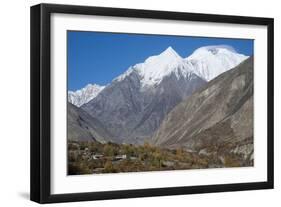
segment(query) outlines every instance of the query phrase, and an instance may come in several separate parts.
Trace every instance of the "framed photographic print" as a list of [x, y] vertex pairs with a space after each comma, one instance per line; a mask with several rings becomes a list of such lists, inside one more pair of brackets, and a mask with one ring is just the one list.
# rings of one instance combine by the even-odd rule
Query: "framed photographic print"
[[273, 188], [273, 19], [269, 18], [234, 16], [109, 8], [46, 4], [31, 6], [31, 200], [42, 203], [94, 200], [217, 192]]

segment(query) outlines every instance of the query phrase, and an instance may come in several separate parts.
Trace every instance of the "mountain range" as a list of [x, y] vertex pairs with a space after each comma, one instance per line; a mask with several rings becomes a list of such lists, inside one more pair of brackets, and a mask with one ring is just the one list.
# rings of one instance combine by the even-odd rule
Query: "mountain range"
[[[213, 87], [211, 83], [227, 73], [231, 73], [231, 70], [249, 57], [238, 53], [231, 47], [222, 45], [202, 47], [194, 51], [189, 57], [183, 58], [174, 51], [173, 48], [169, 47], [159, 55], [148, 57], [143, 63], [139, 63], [130, 67], [106, 86], [89, 85], [86, 87], [75, 92], [68, 91], [68, 101], [76, 106], [75, 111], [81, 113], [98, 120], [98, 126], [102, 129], [106, 129], [106, 137], [102, 139], [106, 141], [109, 134], [111, 142], [122, 143], [141, 144], [147, 140], [159, 146], [174, 146], [173, 137], [164, 136], [160, 140], [159, 136], [163, 133], [159, 129], [167, 130], [163, 124], [167, 122], [167, 118], [180, 105], [195, 98], [190, 99], [195, 94], [205, 88]], [[180, 121], [184, 114], [178, 114]], [[219, 104], [219, 102], [212, 99], [214, 104]], [[223, 90], [223, 83], [218, 90]], [[82, 129], [92, 128], [87, 125]], [[204, 110], [208, 115], [208, 107]], [[206, 100], [209, 100], [209, 96], [206, 96]], [[200, 129], [201, 125], [195, 125]], [[194, 102], [199, 103], [199, 99]], [[198, 119], [193, 119], [193, 123]], [[185, 143], [193, 143], [189, 141]]]

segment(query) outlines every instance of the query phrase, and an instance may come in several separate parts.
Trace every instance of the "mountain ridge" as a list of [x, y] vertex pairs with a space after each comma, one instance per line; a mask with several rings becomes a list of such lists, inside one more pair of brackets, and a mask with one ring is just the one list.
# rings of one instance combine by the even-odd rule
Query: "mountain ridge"
[[[159, 54], [148, 57], [143, 63], [138, 63], [130, 67], [123, 73], [112, 80], [112, 82], [121, 81], [133, 72], [139, 73], [142, 87], [145, 91], [146, 88], [153, 87], [161, 82], [165, 76], [171, 75], [173, 72], [178, 78], [180, 73], [185, 76], [194, 73], [208, 82], [220, 74], [236, 66], [248, 57], [242, 54], [237, 53], [231, 46], [223, 45], [212, 45], [210, 46], [204, 46], [196, 49], [192, 54], [185, 58], [183, 58], [170, 46]], [[96, 84], [88, 84], [88, 85], [74, 92], [69, 90], [68, 95], [68, 101], [79, 107], [87, 103], [98, 95], [106, 86], [100, 86]]]

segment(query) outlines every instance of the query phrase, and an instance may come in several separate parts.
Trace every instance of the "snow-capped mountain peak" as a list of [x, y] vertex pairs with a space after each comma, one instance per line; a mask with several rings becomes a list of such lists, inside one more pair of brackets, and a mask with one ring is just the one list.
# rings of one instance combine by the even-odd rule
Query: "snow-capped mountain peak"
[[[144, 63], [138, 64], [135, 66], [139, 65], [143, 65], [146, 66], [146, 70], [150, 70], [152, 66], [158, 66], [155, 64], [158, 64], [159, 68], [163, 69], [167, 68], [167, 66], [177, 63], [182, 60], [182, 57], [178, 55], [176, 51], [171, 47], [168, 47], [168, 48], [158, 55], [151, 56], [146, 59]], [[157, 67], [155, 67], [155, 70], [157, 70]]]
[[102, 86], [95, 84], [88, 84], [83, 88], [79, 90], [75, 91], [68, 91], [68, 101], [73, 104], [77, 106], [78, 107], [82, 106], [83, 104], [87, 103], [98, 95], [105, 87], [106, 86]]
[[[138, 74], [139, 79], [142, 89], [157, 86], [166, 77], [172, 74], [175, 75], [178, 80], [182, 78], [190, 80], [199, 76], [206, 81], [210, 81], [222, 73], [233, 68], [249, 57], [235, 51], [231, 46], [223, 45], [214, 45], [212, 46], [206, 46], [196, 49], [188, 58], [183, 58], [171, 47], [169, 47], [162, 52], [160, 54], [148, 57], [143, 63], [139, 63], [133, 66], [113, 80], [118, 82], [122, 81], [133, 72]], [[86, 87], [76, 91], [69, 91], [68, 96], [68, 101], [79, 107], [84, 104], [87, 103], [94, 98], [103, 90], [104, 86], [100, 86], [95, 84], [88, 84]]]
[[242, 54], [237, 53], [232, 47], [225, 45], [215, 45], [213, 46], [209, 46], [201, 47], [197, 49], [188, 57], [185, 59], [188, 61], [192, 64], [194, 72], [201, 77], [208, 81], [212, 80], [213, 79], [222, 73], [227, 71], [228, 70], [233, 68], [239, 64], [243, 61], [249, 57]]
[[233, 47], [226, 45], [212, 45], [208, 46], [204, 46], [199, 48], [194, 51], [192, 55], [194, 56], [197, 55], [201, 56], [202, 55], [210, 54], [215, 55], [219, 53], [226, 53], [230, 52], [233, 53], [237, 53]]
[[170, 46], [160, 54], [159, 53], [158, 57], [167, 58], [181, 59], [181, 56]]
[[186, 75], [190, 72], [192, 72], [190, 68], [193, 67], [188, 63], [179, 55], [177, 53], [172, 47], [168, 47], [168, 48], [158, 55], [151, 56], [149, 57], [142, 63], [137, 64], [131, 67], [124, 73], [115, 79], [115, 80], [120, 81], [122, 80], [133, 71], [135, 71], [140, 75], [141, 79], [141, 83], [143, 87], [151, 86], [160, 83], [164, 77], [174, 72], [176, 76], [178, 76], [180, 72], [182, 75]]
[[167, 49], [158, 55], [147, 58], [144, 63], [139, 64], [135, 65], [136, 69], [142, 77], [141, 81], [142, 85], [148, 86], [157, 84], [158, 83], [166, 76], [170, 74], [171, 74], [171, 72], [175, 71], [177, 66], [182, 63], [183, 63], [183, 59], [174, 51], [172, 47], [168, 47]]

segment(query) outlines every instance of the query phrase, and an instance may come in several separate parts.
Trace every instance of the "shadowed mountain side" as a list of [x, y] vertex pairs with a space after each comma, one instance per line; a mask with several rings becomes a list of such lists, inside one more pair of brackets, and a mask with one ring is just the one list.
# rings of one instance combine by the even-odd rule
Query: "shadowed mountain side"
[[67, 132], [68, 140], [75, 141], [98, 141], [102, 143], [104, 143], [108, 141], [110, 141], [111, 135], [98, 120], [92, 117], [83, 110], [79, 108], [68, 102], [67, 112]]
[[246, 158], [252, 159], [253, 153], [253, 58], [250, 57], [233, 69], [226, 72], [217, 77], [184, 101], [179, 104], [167, 115], [154, 135], [152, 139], [152, 143], [158, 146], [171, 148], [184, 147], [191, 150], [195, 150], [202, 153], [216, 152], [227, 153], [232, 152], [241, 154]]

